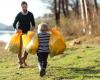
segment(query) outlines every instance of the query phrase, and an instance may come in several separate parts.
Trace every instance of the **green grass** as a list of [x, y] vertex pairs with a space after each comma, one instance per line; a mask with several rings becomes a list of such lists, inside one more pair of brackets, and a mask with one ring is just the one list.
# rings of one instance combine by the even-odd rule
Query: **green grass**
[[16, 54], [12, 54], [5, 51], [3, 50], [5, 49], [0, 48], [0, 80], [100, 80], [100, 46], [96, 45], [91, 45], [87, 46], [88, 44], [86, 45], [76, 46], [70, 49], [66, 49], [65, 54], [58, 56], [57, 56], [53, 58], [49, 58], [48, 63], [47, 74], [42, 79], [39, 75], [39, 73], [37, 65], [37, 60], [36, 56], [30, 55], [29, 54], [27, 62], [30, 66], [28, 68], [20, 69], [18, 67], [18, 63], [17, 56]]

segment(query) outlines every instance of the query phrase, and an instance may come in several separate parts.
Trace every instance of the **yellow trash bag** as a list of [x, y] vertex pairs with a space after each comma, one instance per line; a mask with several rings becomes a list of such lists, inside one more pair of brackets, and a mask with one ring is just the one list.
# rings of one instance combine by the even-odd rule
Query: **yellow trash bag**
[[66, 44], [63, 36], [61, 32], [56, 28], [52, 28], [51, 31], [51, 35], [49, 44], [50, 48], [50, 54], [51, 56], [55, 56], [60, 54], [64, 54], [63, 53], [66, 48]]
[[[64, 54], [63, 53], [66, 48], [66, 44], [64, 40], [64, 38], [61, 32], [56, 28], [52, 28], [50, 32], [51, 32], [51, 35], [49, 43], [50, 53], [51, 56], [55, 56], [60, 54]], [[39, 44], [38, 37], [37, 35], [35, 36], [34, 37], [28, 45], [27, 44], [26, 50], [27, 52], [33, 54], [33, 55], [36, 54], [38, 47]]]
[[22, 35], [23, 47], [26, 48], [29, 43], [32, 39], [35, 33], [32, 31], [28, 31], [28, 33], [23, 35]]
[[39, 43], [37, 35], [36, 34], [28, 45], [27, 44], [26, 51], [29, 53], [35, 55], [37, 52], [38, 47]]
[[20, 42], [21, 44], [21, 40], [22, 32], [16, 32], [11, 38], [7, 45], [6, 45], [5, 49], [13, 53], [17, 53], [18, 54], [21, 46]]

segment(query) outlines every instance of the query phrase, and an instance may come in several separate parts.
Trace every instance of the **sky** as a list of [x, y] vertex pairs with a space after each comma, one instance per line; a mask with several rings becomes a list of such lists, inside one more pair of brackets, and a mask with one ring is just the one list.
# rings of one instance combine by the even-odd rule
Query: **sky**
[[[21, 6], [20, 5], [23, 0], [4, 0], [0, 0], [0, 23], [2, 23], [8, 25], [12, 25], [15, 17], [17, 14], [18, 13], [21, 11]], [[41, 0], [24, 0], [25, 1], [29, 4], [28, 9], [29, 7], [29, 11], [33, 12], [35, 18], [41, 16], [43, 16], [43, 14], [51, 12], [49, 11], [51, 10], [47, 9], [47, 5], [42, 3]], [[97, 1], [100, 2], [100, 0]]]
[[[20, 5], [23, 0], [5, 0], [0, 0], [0, 23], [2, 23], [8, 25], [12, 25], [15, 17], [17, 14], [18, 13], [21, 11], [21, 6]], [[41, 16], [43, 16], [43, 14], [51, 12], [49, 11], [51, 10], [47, 9], [47, 5], [41, 2], [41, 0], [24, 0], [25, 1], [28, 3], [28, 7], [29, 11], [31, 11], [34, 15], [35, 18]]]

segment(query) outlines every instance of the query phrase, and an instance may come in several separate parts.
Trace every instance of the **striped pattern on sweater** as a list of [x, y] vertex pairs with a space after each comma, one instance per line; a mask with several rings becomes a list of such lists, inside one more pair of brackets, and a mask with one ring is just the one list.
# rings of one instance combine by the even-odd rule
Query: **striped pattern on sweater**
[[50, 34], [45, 32], [40, 32], [42, 33], [38, 33], [39, 44], [38, 51], [39, 52], [49, 52], [49, 46]]

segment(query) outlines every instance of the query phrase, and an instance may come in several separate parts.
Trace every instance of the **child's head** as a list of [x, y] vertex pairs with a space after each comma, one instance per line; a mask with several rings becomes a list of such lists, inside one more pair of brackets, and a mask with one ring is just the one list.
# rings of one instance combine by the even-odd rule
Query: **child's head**
[[46, 23], [41, 23], [40, 25], [39, 23], [38, 29], [38, 33], [43, 32], [48, 32], [49, 30], [49, 25]]

